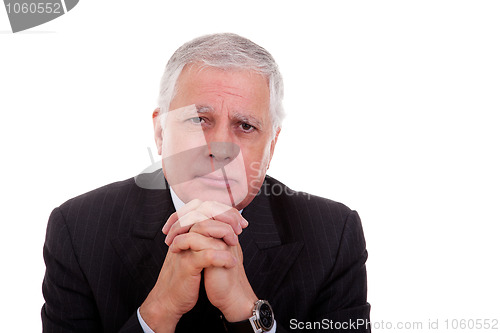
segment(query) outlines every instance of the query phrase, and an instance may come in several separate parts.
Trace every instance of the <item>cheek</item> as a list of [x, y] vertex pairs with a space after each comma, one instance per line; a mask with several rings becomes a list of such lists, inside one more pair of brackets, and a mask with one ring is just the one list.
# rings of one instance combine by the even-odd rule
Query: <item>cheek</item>
[[162, 152], [163, 157], [167, 157], [190, 149], [198, 147], [205, 146], [207, 143], [203, 134], [203, 132], [185, 132], [177, 129], [173, 126], [166, 126], [163, 133]]
[[248, 180], [259, 181], [265, 176], [267, 170], [267, 166], [269, 162], [270, 153], [269, 151], [269, 147], [265, 147], [267, 148], [256, 150], [247, 151], [246, 156], [244, 151], [245, 163], [246, 171]]

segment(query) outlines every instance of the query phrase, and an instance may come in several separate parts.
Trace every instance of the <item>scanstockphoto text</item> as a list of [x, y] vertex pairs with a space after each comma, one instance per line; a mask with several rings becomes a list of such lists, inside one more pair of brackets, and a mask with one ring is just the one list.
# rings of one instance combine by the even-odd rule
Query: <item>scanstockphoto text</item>
[[304, 330], [315, 330], [344, 331], [366, 329], [370, 328], [370, 321], [367, 319], [351, 319], [348, 321], [339, 322], [326, 318], [320, 321], [299, 321], [296, 319], [291, 319], [289, 325], [290, 329], [303, 331]]
[[[272, 195], [277, 196], [283, 195], [288, 196], [301, 195], [305, 196], [309, 201], [311, 196], [309, 193], [301, 192], [297, 192], [292, 190], [285, 186], [280, 186], [279, 184], [275, 184], [271, 185], [266, 182], [262, 184], [254, 182], [250, 182], [249, 186], [254, 190], [258, 191], [258, 194], [262, 194], [266, 196]], [[252, 162], [250, 165], [250, 169], [254, 172], [259, 174], [262, 170], [260, 162]]]
[[288, 196], [302, 195], [303, 196], [309, 200], [310, 200], [311, 195], [308, 193], [304, 192], [300, 192], [294, 191], [285, 186], [280, 186], [279, 184], [275, 184], [271, 185], [268, 183], [263, 183], [259, 190], [258, 194], [262, 194], [266, 196], [272, 195], [277, 196], [283, 195]]
[[329, 319], [325, 319], [318, 321], [299, 321], [296, 319], [291, 319], [289, 323], [290, 329], [303, 331], [306, 330], [319, 330], [340, 331], [338, 332], [365, 329], [370, 328], [376, 330], [416, 331], [421, 330], [464, 331], [462, 332], [479, 331], [489, 331], [496, 332], [500, 331], [499, 318], [435, 318], [426, 320], [414, 321], [388, 321], [384, 320], [376, 321], [371, 321], [367, 319], [351, 319], [348, 321], [340, 322]]

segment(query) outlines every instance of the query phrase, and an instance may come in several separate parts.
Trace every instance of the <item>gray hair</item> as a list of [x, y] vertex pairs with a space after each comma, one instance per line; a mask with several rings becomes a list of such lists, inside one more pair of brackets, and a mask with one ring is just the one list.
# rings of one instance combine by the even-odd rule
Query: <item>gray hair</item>
[[270, 94], [270, 113], [274, 131], [281, 127], [284, 116], [282, 101], [284, 93], [283, 80], [276, 62], [268, 51], [248, 39], [232, 33], [222, 33], [202, 36], [186, 43], [176, 50], [168, 62], [160, 83], [160, 91], [158, 101], [161, 113], [168, 111], [171, 102], [177, 92], [176, 82], [185, 65], [196, 63], [201, 63], [206, 66], [224, 69], [245, 69], [255, 71], [268, 79]]

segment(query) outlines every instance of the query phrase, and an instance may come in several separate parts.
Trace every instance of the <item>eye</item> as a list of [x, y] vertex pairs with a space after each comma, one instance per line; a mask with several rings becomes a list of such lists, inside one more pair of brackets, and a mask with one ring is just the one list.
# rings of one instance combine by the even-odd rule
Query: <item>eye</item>
[[186, 120], [194, 124], [200, 124], [205, 121], [204, 120], [202, 117], [193, 117]]
[[241, 123], [240, 125], [243, 130], [243, 131], [248, 132], [250, 132], [256, 129], [255, 127], [249, 124], [245, 123]]

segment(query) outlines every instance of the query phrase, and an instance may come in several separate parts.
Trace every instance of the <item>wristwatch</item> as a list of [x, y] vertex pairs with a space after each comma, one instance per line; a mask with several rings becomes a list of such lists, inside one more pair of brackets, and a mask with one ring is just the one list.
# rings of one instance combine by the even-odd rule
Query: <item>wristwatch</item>
[[227, 332], [232, 333], [256, 333], [269, 332], [273, 328], [274, 324], [274, 315], [271, 306], [268, 301], [264, 300], [259, 300], [254, 304], [253, 315], [249, 319], [237, 322], [229, 322], [222, 316], [224, 325]]

